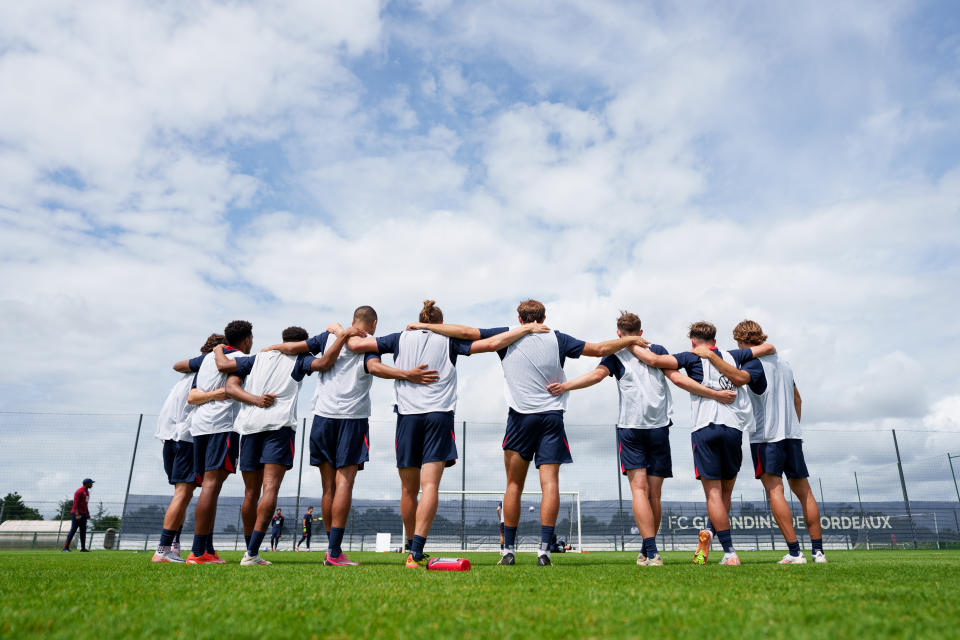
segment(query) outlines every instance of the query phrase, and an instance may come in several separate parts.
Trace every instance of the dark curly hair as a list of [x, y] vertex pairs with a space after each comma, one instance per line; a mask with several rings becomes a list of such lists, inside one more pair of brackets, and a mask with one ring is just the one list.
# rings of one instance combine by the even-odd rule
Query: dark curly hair
[[297, 326], [291, 326], [282, 331], [282, 342], [299, 342], [308, 340], [309, 335], [307, 331], [301, 327]]
[[247, 338], [252, 336], [252, 323], [241, 320], [235, 320], [226, 325], [224, 332], [227, 344], [233, 347], [238, 347]]
[[208, 338], [200, 350], [201, 353], [206, 354], [212, 352], [215, 346], [226, 343], [225, 336], [222, 334], [213, 333]]

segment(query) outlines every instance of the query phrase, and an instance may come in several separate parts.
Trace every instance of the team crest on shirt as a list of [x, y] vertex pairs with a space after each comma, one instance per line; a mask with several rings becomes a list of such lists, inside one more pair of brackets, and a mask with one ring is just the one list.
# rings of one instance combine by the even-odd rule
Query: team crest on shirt
[[718, 385], [720, 390], [733, 390], [736, 388], [731, 381], [725, 376], [721, 375], [718, 381]]

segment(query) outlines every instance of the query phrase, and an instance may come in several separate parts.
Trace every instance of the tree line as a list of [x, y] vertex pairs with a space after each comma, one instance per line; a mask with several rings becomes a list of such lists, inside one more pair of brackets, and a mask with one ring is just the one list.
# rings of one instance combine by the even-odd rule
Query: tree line
[[[45, 520], [38, 509], [28, 506], [18, 492], [12, 492], [5, 495], [0, 506], [0, 522], [8, 520]], [[91, 514], [90, 521], [95, 530], [104, 530], [112, 527], [117, 529], [120, 525], [120, 517], [109, 513], [100, 500], [95, 512]], [[58, 510], [51, 520], [69, 520], [72, 507], [72, 499], [66, 499], [58, 502]]]

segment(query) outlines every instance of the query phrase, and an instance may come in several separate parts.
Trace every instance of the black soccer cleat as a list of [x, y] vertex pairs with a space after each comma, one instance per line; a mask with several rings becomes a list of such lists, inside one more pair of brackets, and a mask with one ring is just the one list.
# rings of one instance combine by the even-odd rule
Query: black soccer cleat
[[537, 566], [553, 566], [549, 555], [545, 554], [539, 554], [537, 561]]
[[496, 565], [515, 565], [515, 558], [514, 553], [510, 552], [505, 552], [507, 553], [502, 554], [501, 558]]

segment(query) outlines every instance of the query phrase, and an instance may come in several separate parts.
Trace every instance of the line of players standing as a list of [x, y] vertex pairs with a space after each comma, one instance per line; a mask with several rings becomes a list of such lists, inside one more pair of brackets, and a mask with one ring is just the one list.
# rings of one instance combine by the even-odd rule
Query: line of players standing
[[[212, 334], [196, 357], [173, 365], [183, 375], [163, 404], [156, 434], [164, 443], [164, 465], [174, 490], [153, 562], [223, 564], [212, 543], [218, 496], [224, 480], [239, 467], [245, 488], [241, 513], [247, 547], [241, 566], [270, 565], [258, 552], [274, 516], [280, 483], [293, 464], [298, 395], [304, 376], [319, 373], [310, 436], [310, 462], [320, 470], [323, 492], [320, 512], [329, 537], [324, 565], [354, 566], [341, 547], [355, 476], [369, 459], [370, 388], [374, 377], [394, 380], [397, 466], [401, 484], [401, 513], [407, 537], [406, 568], [420, 568], [428, 563], [424, 548], [437, 509], [439, 484], [444, 470], [458, 459], [453, 427], [457, 396], [456, 359], [478, 353], [497, 352], [504, 372], [509, 410], [503, 444], [506, 480], [500, 565], [514, 565], [521, 496], [530, 461], [537, 466], [541, 488], [541, 543], [537, 555], [537, 566], [551, 566], [550, 550], [559, 507], [559, 468], [573, 461], [562, 421], [569, 392], [615, 376], [621, 396], [617, 429], [621, 469], [631, 482], [634, 515], [644, 543], [636, 563], [642, 566], [663, 565], [656, 544], [663, 479], [673, 475], [670, 453], [671, 399], [666, 379], [692, 394], [692, 442], [696, 476], [703, 484], [711, 524], [700, 536], [694, 563], [705, 563], [714, 536], [724, 546], [723, 564], [739, 564], [729, 531], [730, 497], [741, 462], [742, 433], [749, 432], [755, 468], [770, 496], [771, 507], [791, 550], [781, 562], [803, 563], [780, 477], [785, 472], [805, 511], [816, 561], [824, 561], [815, 503], [806, 478], [799, 433], [800, 400], [789, 365], [777, 355], [756, 323], [744, 320], [733, 334], [741, 348], [724, 354], [715, 348], [715, 327], [702, 321], [690, 326], [691, 351], [673, 354], [643, 339], [639, 317], [625, 311], [617, 320], [617, 339], [588, 343], [544, 326], [547, 311], [539, 301], [527, 300], [518, 305], [519, 326], [484, 329], [443, 323], [443, 314], [433, 301], [425, 301], [418, 320], [403, 331], [376, 338], [377, 314], [371, 306], [359, 306], [348, 329], [335, 323], [313, 338], [299, 326], [283, 330], [281, 342], [251, 356], [253, 326], [243, 320], [229, 323], [222, 335]], [[179, 553], [179, 535], [196, 486], [203, 487], [197, 502], [193, 546], [185, 561]], [[567, 382], [563, 370], [565, 359], [584, 356], [603, 358], [595, 370]], [[393, 355], [393, 367], [380, 361], [385, 352]]]

